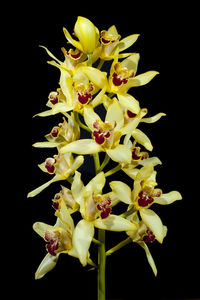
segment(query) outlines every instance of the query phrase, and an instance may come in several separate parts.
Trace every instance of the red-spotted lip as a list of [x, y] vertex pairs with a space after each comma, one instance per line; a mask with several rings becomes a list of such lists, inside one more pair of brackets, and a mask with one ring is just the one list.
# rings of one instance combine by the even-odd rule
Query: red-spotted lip
[[150, 232], [149, 228], [146, 232], [146, 233], [143, 238], [143, 241], [146, 243], [151, 243], [155, 240], [155, 236], [151, 230]]

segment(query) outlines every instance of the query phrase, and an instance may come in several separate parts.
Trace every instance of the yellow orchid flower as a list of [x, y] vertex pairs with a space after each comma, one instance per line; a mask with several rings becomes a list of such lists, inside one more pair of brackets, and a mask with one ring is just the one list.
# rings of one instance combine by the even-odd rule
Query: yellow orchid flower
[[94, 52], [94, 51], [97, 47], [99, 43], [99, 31], [92, 22], [88, 19], [84, 17], [79, 16], [75, 24], [74, 29], [74, 33], [76, 37], [77, 37], [79, 41], [76, 40], [72, 38], [72, 37], [66, 28], [63, 28], [64, 33], [69, 43], [71, 43], [73, 46], [81, 51], [86, 54], [90, 54]]
[[118, 57], [116, 52], [115, 57], [110, 70], [109, 78], [108, 79], [105, 73], [100, 71], [100, 70], [93, 67], [85, 66], [81, 67], [81, 69], [95, 85], [102, 89], [106, 87], [106, 91], [110, 93], [118, 94], [122, 94], [126, 93], [132, 87], [141, 86], [146, 84], [150, 82], [159, 72], [155, 71], [148, 71], [139, 75], [135, 76], [136, 75], [139, 58], [139, 54], [135, 53], [126, 58], [122, 62], [118, 62]]
[[132, 192], [131, 189], [128, 185], [122, 182], [118, 181], [112, 181], [110, 184], [112, 190], [119, 199], [121, 201], [125, 203], [130, 205], [135, 210], [139, 211], [141, 217], [143, 221], [146, 225], [154, 234], [156, 239], [161, 243], [162, 243], [164, 236], [165, 231], [161, 220], [157, 214], [152, 210], [148, 208], [154, 203], [165, 205], [166, 204], [170, 204], [177, 200], [181, 200], [182, 198], [181, 194], [176, 191], [172, 191], [163, 195], [162, 190], [153, 188], [157, 185], [155, 178], [156, 174], [153, 167], [153, 164], [149, 164], [142, 167], [139, 171], [138, 169], [134, 179], [134, 188]]
[[[67, 71], [62, 69], [62, 68], [58, 67], [61, 72], [59, 84], [60, 84], [60, 88], [55, 92], [50, 92], [49, 97], [47, 104], [46, 105], [51, 108], [36, 115], [41, 117], [53, 115], [60, 113], [65, 113], [71, 111], [71, 110], [76, 111], [82, 114], [85, 106], [90, 102], [94, 102], [94, 107], [98, 105], [101, 101], [102, 97], [103, 97], [105, 92], [105, 88], [101, 91], [97, 95], [99, 88], [94, 85], [88, 78], [81, 69], [82, 68], [77, 68], [72, 77]], [[93, 100], [92, 97], [95, 94], [97, 94], [95, 97]]]
[[58, 68], [66, 71], [71, 75], [73, 75], [78, 67], [79, 67], [86, 64], [86, 61], [84, 64], [84, 62], [87, 58], [87, 56], [79, 50], [78, 49], [72, 50], [74, 49], [70, 49], [67, 51], [63, 46], [61, 49], [64, 55], [64, 60], [63, 62], [57, 58], [56, 58], [54, 54], [48, 50], [49, 49], [43, 46], [40, 46], [40, 47], [45, 49], [47, 53], [53, 60], [54, 61], [48, 61], [47, 63]]
[[[144, 222], [139, 220], [137, 213], [138, 212], [135, 212], [129, 216], [128, 219], [133, 222], [138, 224], [138, 230], [136, 231], [128, 231], [126, 232], [128, 235], [132, 240], [134, 242], [141, 246], [144, 250], [148, 261], [150, 265], [155, 276], [157, 276], [157, 269], [153, 258], [147, 245], [148, 244], [150, 244], [155, 241], [155, 234], [148, 228]], [[164, 238], [165, 237], [167, 233], [167, 228], [165, 225], [163, 228], [164, 233], [163, 234]]]
[[[55, 215], [57, 216], [57, 220], [54, 226], [49, 225], [42, 222], [38, 222], [34, 223], [33, 228], [46, 242], [46, 249], [48, 253], [44, 258], [38, 268], [35, 274], [35, 279], [39, 279], [43, 277], [46, 273], [50, 271], [55, 267], [59, 257], [59, 255], [63, 253], [78, 258], [78, 254], [75, 249], [73, 245], [73, 235], [76, 234], [76, 227], [74, 226], [74, 222], [64, 201], [61, 197], [59, 200], [59, 207], [57, 207]], [[86, 255], [88, 263], [92, 262], [89, 258], [89, 251]], [[85, 236], [86, 241], [88, 236]], [[84, 236], [81, 237], [84, 239]]]
[[130, 163], [132, 158], [130, 157], [132, 156], [131, 149], [125, 145], [119, 144], [121, 136], [133, 132], [139, 123], [141, 118], [147, 113], [146, 109], [140, 111], [137, 117], [128, 124], [124, 125], [124, 118], [123, 111], [117, 99], [112, 99], [112, 102], [109, 106], [105, 118], [105, 122], [102, 121], [98, 114], [95, 113], [92, 107], [88, 105], [84, 109], [84, 118], [85, 122], [92, 133], [93, 139], [82, 139], [73, 142], [67, 145], [60, 149], [60, 153], [66, 153], [70, 152], [78, 154], [93, 154], [99, 152], [106, 152], [111, 159], [117, 162], [126, 163]]
[[67, 179], [70, 175], [74, 174], [75, 171], [82, 165], [84, 161], [84, 157], [82, 156], [78, 156], [74, 159], [72, 154], [70, 153], [62, 154], [58, 153], [58, 155], [54, 155], [53, 159], [52, 157], [46, 159], [42, 164], [38, 165], [39, 166], [41, 170], [54, 176], [51, 180], [45, 183], [39, 187], [28, 193], [28, 197], [33, 197], [40, 193], [40, 192], [46, 188], [52, 183], [58, 181]]
[[[139, 34], [134, 34], [120, 40], [121, 36], [119, 35], [115, 26], [113, 24], [107, 31], [105, 30], [101, 31], [100, 35], [100, 39], [102, 47], [101, 49], [100, 58], [104, 60], [110, 60], [115, 58], [115, 50], [117, 46], [118, 48], [119, 53], [120, 52], [127, 49], [129, 47], [134, 43], [135, 43], [137, 39], [139, 36]], [[125, 53], [117, 55], [119, 58], [123, 58], [131, 54], [129, 53]]]
[[71, 142], [80, 138], [80, 130], [79, 126], [75, 120], [74, 116], [74, 112], [70, 114], [72, 115], [66, 114], [68, 118], [68, 123], [64, 117], [63, 118], [63, 123], [59, 123], [58, 126], [54, 126], [49, 134], [46, 135], [47, 142], [38, 142], [32, 145], [35, 147], [42, 148], [48, 148], [57, 147], [58, 150], [65, 145]]
[[[87, 254], [91, 243], [94, 236], [94, 227], [101, 229], [113, 231], [126, 231], [128, 230], [135, 231], [137, 226], [134, 222], [131, 222], [123, 217], [111, 214], [112, 200], [111, 194], [102, 194], [102, 190], [106, 182], [104, 173], [102, 172], [98, 173], [85, 187], [81, 179], [81, 174], [76, 170], [72, 184], [71, 189], [71, 193], [70, 197], [79, 205], [81, 214], [83, 219], [80, 220], [76, 226], [73, 236], [72, 241], [75, 251], [81, 263], [85, 266], [87, 263]], [[87, 241], [84, 239], [87, 235]]]
[[[144, 166], [150, 164], [151, 164], [154, 166], [155, 166], [162, 163], [158, 157], [149, 157], [149, 153], [144, 151], [139, 151], [142, 149], [139, 147], [135, 145], [137, 144], [136, 140], [132, 143], [130, 139], [130, 135], [127, 134], [125, 138], [124, 139], [124, 144], [128, 146], [131, 149], [132, 153], [132, 159], [130, 163], [129, 164], [125, 163], [122, 163], [121, 166], [121, 170], [124, 171], [127, 175], [133, 179], [135, 179], [136, 176], [138, 171], [137, 167], [140, 165]], [[140, 144], [146, 144], [147, 146], [147, 143], [143, 143], [143, 142]]]

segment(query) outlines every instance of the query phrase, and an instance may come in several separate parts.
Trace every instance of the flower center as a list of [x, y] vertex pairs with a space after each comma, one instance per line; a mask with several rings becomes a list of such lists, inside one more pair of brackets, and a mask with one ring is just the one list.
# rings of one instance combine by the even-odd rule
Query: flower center
[[45, 167], [48, 173], [53, 174], [54, 174], [55, 170], [55, 165], [54, 165], [56, 161], [54, 160], [56, 159], [51, 158], [47, 158], [45, 162]]
[[113, 129], [111, 124], [109, 123], [102, 123], [102, 125], [101, 127], [98, 121], [97, 121], [95, 122], [94, 122], [93, 126], [96, 130], [93, 131], [93, 135], [95, 139], [96, 143], [100, 144], [100, 145], [104, 143], [106, 139], [110, 138], [111, 134], [112, 133], [110, 133], [112, 129]]
[[75, 82], [74, 86], [77, 93], [78, 99], [78, 101], [82, 104], [86, 104], [92, 97], [91, 91], [92, 92], [94, 88], [92, 84], [91, 83], [89, 84], [81, 84], [77, 85]]
[[140, 147], [134, 147], [132, 150], [132, 159], [135, 160], [143, 160], [148, 158], [149, 156], [147, 152], [140, 152]]
[[58, 250], [59, 245], [58, 242], [58, 236], [55, 234], [51, 232], [47, 231], [46, 230], [45, 236], [44, 238], [47, 243], [46, 246], [47, 251], [53, 256], [57, 256], [56, 255], [55, 251]]
[[143, 241], [146, 243], [151, 243], [155, 240], [155, 236], [152, 231], [148, 230], [146, 230], [146, 232], [144, 236], [143, 237]]
[[139, 197], [138, 202], [139, 206], [144, 207], [148, 206], [150, 204], [154, 201], [153, 197], [147, 194], [146, 192], [142, 191], [138, 194]]
[[101, 213], [100, 215], [102, 219], [104, 219], [108, 217], [111, 212], [111, 207], [108, 207], [111, 205], [111, 201], [110, 197], [106, 196], [107, 197], [97, 196], [95, 198], [96, 205], [97, 203], [97, 209], [102, 212]]
[[58, 103], [58, 92], [52, 92], [48, 95], [50, 96], [48, 97], [50, 102], [52, 103], [50, 104], [56, 105], [54, 104]]
[[112, 79], [113, 83], [115, 86], [120, 86], [123, 82], [125, 85], [128, 81], [128, 79], [134, 77], [134, 73], [131, 69], [130, 72], [127, 68], [123, 68], [121, 65], [121, 63], [116, 63], [114, 67], [115, 71], [112, 75]]

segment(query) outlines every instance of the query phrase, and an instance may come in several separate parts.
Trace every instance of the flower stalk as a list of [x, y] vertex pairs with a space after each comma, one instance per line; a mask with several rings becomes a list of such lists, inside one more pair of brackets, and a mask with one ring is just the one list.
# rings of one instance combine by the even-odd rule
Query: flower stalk
[[98, 246], [98, 274], [97, 278], [98, 282], [98, 300], [105, 300], [105, 290], [106, 292], [105, 279], [106, 261], [105, 242], [105, 230], [99, 229], [98, 234], [98, 238], [101, 243], [102, 244]]

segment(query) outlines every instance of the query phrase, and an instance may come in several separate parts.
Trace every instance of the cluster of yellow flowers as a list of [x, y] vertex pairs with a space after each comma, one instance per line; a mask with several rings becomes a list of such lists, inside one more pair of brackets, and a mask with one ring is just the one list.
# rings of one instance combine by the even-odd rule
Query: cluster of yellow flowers
[[[33, 226], [34, 230], [45, 240], [47, 253], [38, 268], [36, 274], [36, 279], [41, 278], [56, 265], [59, 255], [64, 253], [78, 258], [83, 266], [87, 264], [95, 265], [90, 256], [89, 249], [92, 242], [98, 243], [94, 236], [96, 229], [126, 232], [129, 241], [135, 242], [144, 249], [149, 263], [155, 275], [157, 274], [156, 266], [147, 245], [155, 240], [162, 243], [167, 231], [160, 218], [150, 207], [155, 203], [163, 205], [170, 204], [182, 198], [179, 192], [175, 191], [164, 193], [157, 187], [155, 166], [162, 163], [157, 157], [149, 157], [149, 153], [153, 148], [150, 140], [145, 133], [138, 128], [140, 123], [154, 123], [166, 114], [160, 113], [150, 117], [146, 117], [148, 110], [140, 107], [140, 102], [127, 92], [133, 87], [145, 85], [157, 75], [157, 71], [148, 71], [136, 76], [139, 57], [139, 53], [127, 53], [123, 52], [137, 40], [139, 34], [133, 34], [122, 39], [114, 25], [107, 30], [99, 31], [89, 19], [82, 17], [78, 17], [74, 29], [74, 34], [78, 39], [73, 39], [69, 32], [64, 27], [64, 35], [73, 48], [68, 50], [61, 48], [64, 55], [64, 62], [57, 59], [48, 49], [44, 47], [48, 54], [53, 60], [47, 62], [60, 70], [59, 86], [57, 90], [50, 93], [47, 104], [47, 110], [36, 115], [43, 117], [61, 113], [63, 117], [63, 122], [53, 127], [50, 133], [46, 135], [46, 141], [36, 143], [32, 146], [43, 148], [57, 148], [58, 154], [48, 158], [39, 167], [43, 171], [53, 175], [52, 179], [29, 193], [27, 197], [32, 197], [38, 194], [52, 183], [61, 180], [67, 180], [71, 185], [70, 189], [63, 186], [60, 192], [54, 196], [53, 205], [57, 219], [54, 226], [37, 221]], [[85, 186], [81, 179], [81, 173], [76, 170], [84, 163], [84, 155], [93, 155], [96, 169], [96, 176]], [[106, 180], [109, 176], [120, 170], [126, 173], [133, 181], [133, 190], [123, 181], [113, 181], [109, 182], [111, 192], [103, 193]], [[120, 215], [112, 214], [112, 208], [122, 201], [125, 205], [125, 212]], [[101, 119], [95, 108], [102, 104], [106, 111], [105, 120]], [[116, 167], [106, 172], [103, 171], [110, 159], [117, 163]], [[104, 61], [112, 61], [109, 73], [101, 71]], [[80, 127], [91, 134], [91, 138], [82, 139]], [[80, 221], [75, 225], [72, 217], [75, 212], [80, 212]], [[107, 251], [108, 255], [120, 248], [123, 243]], [[100, 163], [98, 152], [105, 152], [104, 160]], [[141, 146], [147, 150], [141, 152]]]

